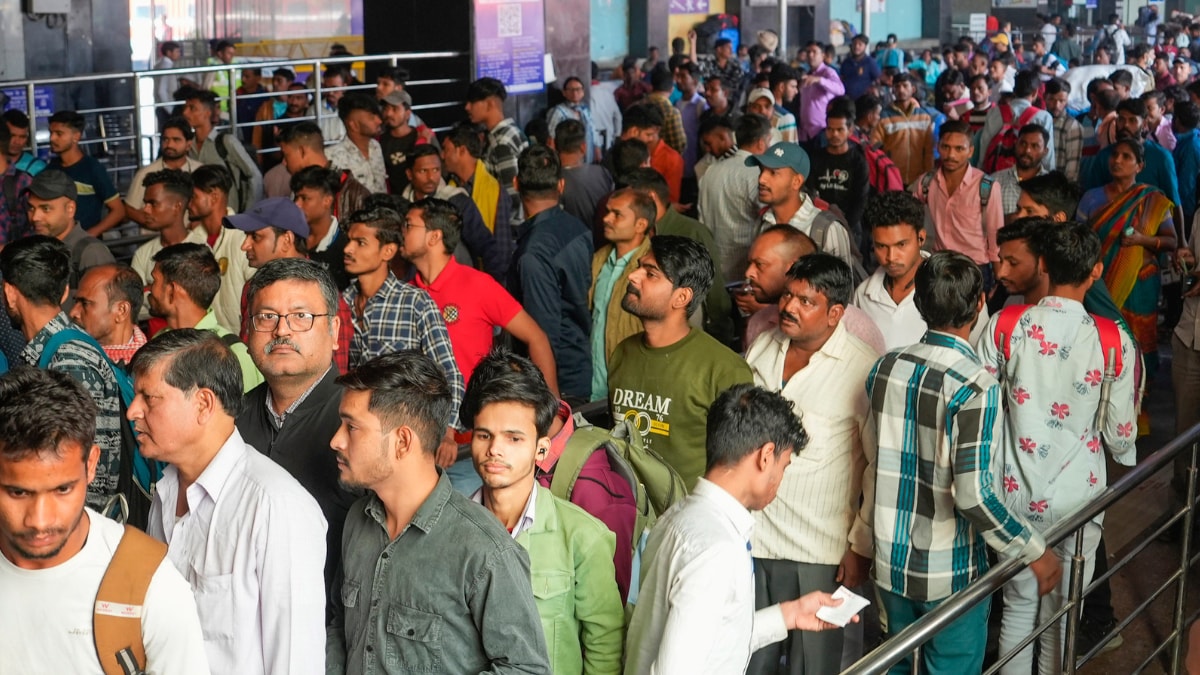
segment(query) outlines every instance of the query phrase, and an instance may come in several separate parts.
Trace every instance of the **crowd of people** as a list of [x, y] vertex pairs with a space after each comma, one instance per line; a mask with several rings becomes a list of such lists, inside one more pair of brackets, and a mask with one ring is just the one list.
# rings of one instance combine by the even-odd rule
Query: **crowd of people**
[[[919, 56], [858, 34], [845, 53], [812, 41], [792, 61], [776, 56], [768, 33], [742, 52], [726, 38], [698, 55], [696, 34], [677, 40], [668, 59], [626, 57], [610, 79], [566, 77], [543, 114], [518, 126], [503, 82], [483, 77], [466, 87], [464, 119], [439, 135], [418, 118], [402, 69], [381, 70], [371, 95], [348, 69], [326, 69], [319, 102], [291, 70], [245, 67], [232, 111], [228, 77], [158, 79], [160, 154], [119, 193], [102, 165], [80, 147], [87, 120], [69, 109], [50, 116], [50, 161], [28, 153], [29, 119], [10, 109], [0, 127], [0, 271], [9, 321], [0, 328], [0, 599], [15, 610], [0, 622], [0, 650], [23, 671], [223, 673], [837, 673], [866, 651], [858, 616], [844, 627], [823, 618], [843, 585], [876, 603], [892, 636], [970, 584], [998, 557], [1028, 564], [1004, 589], [999, 648], [1009, 653], [1067, 603], [1074, 543], [1048, 548], [1042, 534], [1105, 489], [1107, 460], [1130, 466], [1149, 423], [1142, 401], [1159, 372], [1158, 343], [1169, 334], [1178, 431], [1200, 421], [1200, 294], [1192, 229], [1200, 170], [1200, 92], [1189, 50], [1200, 24], [1136, 45], [1114, 15], [1087, 45], [1054, 16], [1022, 48], [1009, 26]], [[979, 603], [893, 671], [968, 674], [983, 669], [990, 603]], [[1062, 672], [1065, 617], [1001, 668], [1006, 675]], [[1117, 626], [1106, 581], [1087, 597], [1079, 637], [1090, 647]], [[1083, 531], [1084, 585], [1108, 569], [1100, 515]], [[152, 235], [124, 264], [103, 243], [104, 233], [129, 221]], [[1085, 73], [1086, 109], [1072, 109], [1078, 73]], [[214, 63], [233, 64], [233, 44], [215, 44]], [[179, 44], [162, 44], [163, 68], [179, 61]]]

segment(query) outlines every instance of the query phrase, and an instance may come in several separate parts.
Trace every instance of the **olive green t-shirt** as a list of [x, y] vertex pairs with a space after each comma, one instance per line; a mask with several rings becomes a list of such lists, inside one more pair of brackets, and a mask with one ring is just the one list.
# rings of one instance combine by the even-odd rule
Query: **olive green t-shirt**
[[660, 455], [680, 474], [690, 491], [704, 472], [706, 462], [705, 441], [708, 409], [719, 393], [735, 384], [753, 382], [751, 370], [740, 356], [701, 330], [693, 329], [685, 338], [667, 347], [650, 348], [645, 345], [643, 332], [632, 336], [619, 343], [609, 361], [609, 398], [614, 421], [629, 418], [642, 434], [646, 445]]

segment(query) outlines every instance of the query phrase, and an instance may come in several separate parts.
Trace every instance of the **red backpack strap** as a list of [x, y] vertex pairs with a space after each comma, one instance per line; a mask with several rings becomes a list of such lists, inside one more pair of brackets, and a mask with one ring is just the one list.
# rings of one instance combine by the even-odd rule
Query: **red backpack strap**
[[[1123, 369], [1123, 362], [1120, 329], [1117, 323], [1110, 319], [1092, 314], [1092, 318], [1095, 322], [1099, 336], [1106, 370], [1112, 364], [1116, 377], [1120, 376]], [[1110, 364], [1109, 359], [1110, 351], [1114, 354], [1114, 362]]]
[[1010, 126], [1013, 120], [1013, 112], [1011, 106], [1008, 104], [1001, 104], [999, 107], [999, 111], [1001, 115], [1003, 124], [1004, 127]]
[[997, 317], [993, 338], [995, 345], [1000, 351], [1005, 361], [1008, 361], [1011, 355], [1010, 342], [1012, 334], [1016, 331], [1020, 319], [1030, 305], [1010, 305], [1002, 308]]
[[1031, 123], [1033, 119], [1041, 109], [1031, 104], [1021, 115], [1017, 123], [1016, 128], [1018, 131], [1025, 126]]

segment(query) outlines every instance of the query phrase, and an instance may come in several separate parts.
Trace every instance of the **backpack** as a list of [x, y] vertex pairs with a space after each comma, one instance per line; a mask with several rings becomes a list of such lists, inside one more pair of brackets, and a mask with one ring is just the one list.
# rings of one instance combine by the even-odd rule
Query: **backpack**
[[857, 141], [865, 154], [869, 171], [869, 183], [872, 196], [891, 191], [899, 191], [905, 188], [902, 176], [894, 162], [883, 149], [875, 146], [867, 140]]
[[139, 675], [147, 664], [143, 641], [141, 616], [146, 595], [153, 576], [166, 556], [167, 546], [131, 526], [126, 524], [124, 533], [102, 578], [96, 597], [93, 614], [93, 639], [104, 675]]
[[[1104, 364], [1100, 393], [1101, 397], [1096, 416], [1096, 429], [1104, 429], [1108, 408], [1111, 384], [1124, 370], [1120, 333], [1121, 331], [1116, 321], [1092, 314], [1100, 340]], [[1006, 363], [1011, 356], [1010, 338], [1018, 328], [1019, 320], [1031, 305], [1011, 305], [1003, 308], [998, 315], [992, 339]]]
[[253, 162], [258, 150], [251, 144], [237, 135], [224, 130], [218, 132], [213, 140], [217, 152], [221, 160], [231, 173], [238, 192], [238, 204], [230, 204], [239, 214], [249, 210], [254, 203], [256, 196], [252, 194], [253, 188], [252, 177], [236, 162], [229, 162], [229, 149], [226, 144], [230, 138], [241, 145], [246, 152], [251, 162], [250, 171], [259, 171]]
[[[165, 464], [151, 460], [142, 455], [135, 436], [132, 422], [120, 423], [121, 450], [118, 492], [127, 502], [131, 524], [142, 529], [146, 527], [154, 486], [161, 477]], [[111, 370], [118, 385], [121, 417], [125, 420], [127, 411], [135, 396], [132, 378], [125, 370], [112, 363], [100, 344], [88, 334], [74, 328], [66, 328], [49, 337], [37, 365], [40, 369], [46, 369], [60, 347], [68, 341], [80, 341], [92, 346], [102, 357]]]
[[1031, 104], [1014, 123], [1012, 107], [1007, 104], [999, 104], [999, 110], [1003, 123], [999, 132], [990, 140], [984, 156], [981, 168], [984, 172], [990, 174], [1014, 166], [1016, 162], [1015, 157], [1015, 150], [1020, 129], [1031, 122], [1040, 109]]
[[1103, 35], [1097, 46], [1097, 50], [1103, 48], [1110, 54], [1113, 60], [1116, 60], [1117, 45], [1114, 36], [1118, 29], [1114, 27], [1111, 31], [1107, 29], [1102, 29]]

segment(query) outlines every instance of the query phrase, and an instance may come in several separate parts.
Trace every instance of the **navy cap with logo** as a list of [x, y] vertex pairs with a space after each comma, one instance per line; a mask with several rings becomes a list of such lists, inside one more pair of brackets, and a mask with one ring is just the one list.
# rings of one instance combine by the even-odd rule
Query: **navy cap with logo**
[[298, 236], [307, 238], [311, 231], [302, 211], [290, 198], [276, 197], [262, 200], [253, 205], [250, 210], [244, 213], [225, 217], [222, 222], [224, 227], [249, 232], [254, 232], [267, 227], [275, 227], [292, 232]]
[[810, 159], [805, 150], [795, 143], [786, 141], [774, 144], [761, 154], [748, 157], [744, 160], [746, 167], [763, 166], [771, 169], [790, 168], [800, 175], [807, 177], [810, 173], [811, 165]]
[[46, 169], [35, 176], [27, 189], [29, 193], [43, 200], [50, 200], [65, 197], [73, 201], [77, 200], [78, 194], [75, 181], [63, 171], [54, 169]]

